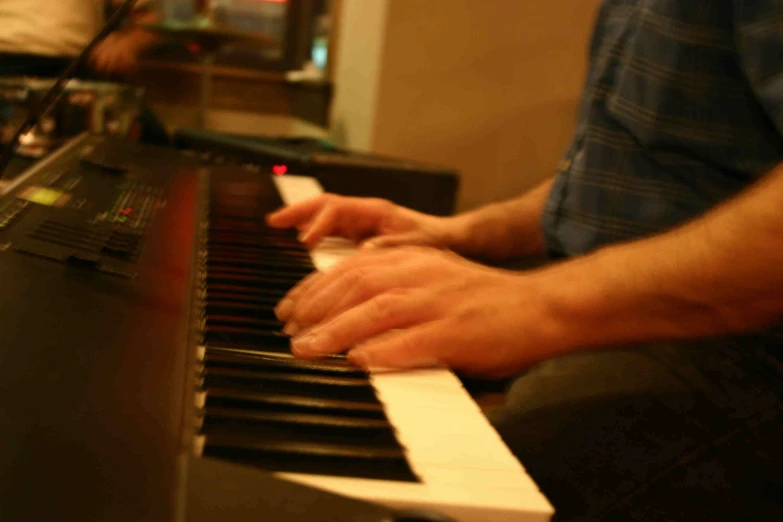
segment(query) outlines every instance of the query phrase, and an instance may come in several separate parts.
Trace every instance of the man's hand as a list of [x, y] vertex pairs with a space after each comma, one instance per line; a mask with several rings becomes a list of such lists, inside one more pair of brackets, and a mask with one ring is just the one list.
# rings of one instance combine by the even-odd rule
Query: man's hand
[[549, 332], [556, 326], [545, 314], [548, 309], [537, 302], [536, 289], [529, 278], [518, 273], [492, 269], [470, 262], [451, 253], [425, 248], [408, 247], [392, 250], [366, 252], [347, 260], [328, 273], [316, 273], [295, 287], [277, 308], [278, 318], [287, 323], [286, 331], [294, 335], [292, 349], [298, 357], [312, 358], [348, 350], [349, 359], [362, 366], [377, 368], [404, 368], [443, 365], [468, 373], [491, 377], [512, 375], [525, 366], [553, 353], [554, 348], [549, 341]]
[[365, 241], [363, 246], [379, 248], [404, 245], [430, 246], [440, 248], [451, 248], [456, 233], [449, 218], [441, 218], [420, 213], [397, 205], [383, 199], [346, 197], [330, 194], [326, 194], [279, 210], [269, 215], [267, 220], [270, 226], [281, 228], [295, 227], [299, 229], [301, 241], [311, 247], [319, 243], [324, 237], [331, 236], [345, 237], [358, 242]]
[[268, 223], [275, 228], [297, 227], [302, 241], [312, 247], [326, 236], [335, 235], [363, 242], [366, 247], [386, 247], [410, 245], [446, 248], [472, 259], [491, 261], [501, 261], [544, 254], [544, 240], [540, 225], [542, 210], [552, 184], [551, 178], [522, 196], [508, 202], [492, 204], [473, 211], [450, 217], [437, 217], [416, 212], [381, 199], [346, 197], [328, 194], [279, 210], [268, 217]]
[[90, 58], [90, 65], [97, 72], [106, 77], [124, 79], [133, 75], [138, 70], [138, 57], [140, 50], [135, 40], [128, 35], [121, 32], [111, 34], [94, 49]]
[[[111, 34], [94, 49], [89, 60], [90, 66], [97, 72], [109, 78], [125, 80], [134, 75], [138, 70], [140, 57], [147, 49], [155, 45], [160, 40], [156, 35], [144, 29], [141, 25], [152, 23], [159, 19], [159, 15], [153, 10], [142, 5], [133, 12], [131, 17], [133, 22], [131, 26], [120, 29]], [[136, 5], [145, 3], [140, 2]]]

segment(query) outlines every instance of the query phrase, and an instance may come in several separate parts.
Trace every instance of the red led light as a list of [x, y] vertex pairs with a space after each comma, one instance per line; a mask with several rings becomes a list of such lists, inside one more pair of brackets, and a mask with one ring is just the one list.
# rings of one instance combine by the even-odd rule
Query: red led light
[[193, 54], [197, 54], [201, 51], [201, 47], [197, 44], [193, 43], [191, 43], [187, 45], [188, 50]]
[[276, 175], [282, 175], [287, 174], [288, 170], [286, 165], [274, 165], [272, 169], [273, 173]]

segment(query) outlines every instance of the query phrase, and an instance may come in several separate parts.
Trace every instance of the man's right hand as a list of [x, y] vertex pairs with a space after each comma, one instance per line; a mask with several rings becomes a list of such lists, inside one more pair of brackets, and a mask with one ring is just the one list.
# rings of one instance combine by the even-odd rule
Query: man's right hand
[[451, 219], [428, 215], [405, 208], [383, 199], [348, 197], [331, 194], [324, 195], [283, 208], [267, 216], [267, 221], [270, 226], [277, 228], [296, 227], [300, 232], [300, 240], [311, 248], [320, 242], [326, 236], [336, 236], [345, 237], [361, 243], [364, 248], [380, 248], [407, 245], [429, 246], [439, 248], [453, 248], [455, 241], [454, 223]]

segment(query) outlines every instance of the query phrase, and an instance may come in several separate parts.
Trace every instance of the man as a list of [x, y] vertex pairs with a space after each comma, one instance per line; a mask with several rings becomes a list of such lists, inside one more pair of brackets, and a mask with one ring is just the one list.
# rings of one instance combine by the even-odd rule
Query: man
[[[574, 140], [556, 176], [520, 198], [447, 219], [425, 216], [382, 201], [324, 196], [269, 215], [272, 227], [298, 226], [307, 245], [333, 233], [364, 241], [368, 249], [327, 274], [311, 275], [277, 306], [298, 357], [314, 357], [347, 350], [350, 360], [367, 367], [409, 367], [444, 364], [463, 372], [495, 377], [527, 370], [512, 386], [507, 406], [492, 419], [500, 433], [555, 507], [557, 520], [783, 520], [783, 338], [777, 332], [783, 320], [783, 59], [783, 2], [770, 0], [607, 0], [600, 9], [590, 50], [590, 66]], [[512, 272], [489, 268], [464, 258], [498, 261], [545, 253], [556, 262], [532, 271]]]
[[[107, 9], [121, 4], [121, 0], [1, 0], [0, 5], [0, 76], [30, 76], [47, 78], [58, 77], [100, 30], [105, 23]], [[139, 59], [144, 52], [156, 43], [157, 38], [152, 34], [132, 24], [111, 34], [94, 49], [89, 59], [87, 68], [76, 73], [78, 78], [118, 81], [126, 81], [132, 78], [138, 67]], [[168, 144], [168, 137], [165, 130], [149, 111], [142, 113], [142, 141], [161, 144]], [[158, 15], [151, 8], [150, 0], [138, 0], [130, 20], [139, 24], [155, 21]]]

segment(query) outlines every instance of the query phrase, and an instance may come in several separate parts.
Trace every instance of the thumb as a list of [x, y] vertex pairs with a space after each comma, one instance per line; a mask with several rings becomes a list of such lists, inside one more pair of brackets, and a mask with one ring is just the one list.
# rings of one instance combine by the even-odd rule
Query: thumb
[[438, 360], [434, 353], [433, 341], [438, 337], [438, 327], [432, 323], [407, 329], [392, 330], [371, 340], [361, 344], [350, 350], [347, 354], [349, 361], [358, 366], [373, 371], [384, 371], [435, 367], [440, 365]]
[[362, 243], [361, 248], [373, 249], [390, 248], [400, 246], [435, 246], [436, 241], [432, 238], [421, 232], [418, 231], [399, 234], [384, 235], [375, 237]]

